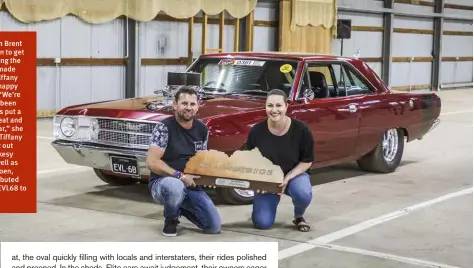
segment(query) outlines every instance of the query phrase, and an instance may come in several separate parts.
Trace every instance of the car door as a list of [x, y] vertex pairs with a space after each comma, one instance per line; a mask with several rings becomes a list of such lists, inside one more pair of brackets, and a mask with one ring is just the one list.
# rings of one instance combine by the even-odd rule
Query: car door
[[[315, 152], [315, 162], [337, 161], [349, 156], [353, 153], [357, 142], [359, 122], [359, 114], [358, 110], [359, 96], [344, 96], [337, 92], [345, 92], [345, 88], [339, 82], [344, 80], [344, 75], [338, 75], [342, 71], [343, 73], [341, 62], [335, 61], [308, 61], [305, 65], [301, 79], [302, 80], [296, 96], [296, 102], [291, 105], [288, 114], [292, 117], [306, 122], [313, 134], [315, 142], [314, 150]], [[304, 92], [308, 89], [312, 89], [312, 95], [306, 98]]]
[[357, 143], [354, 153], [357, 156], [361, 156], [374, 148], [381, 139], [385, 130], [397, 124], [397, 117], [399, 117], [404, 113], [404, 109], [408, 107], [408, 103], [402, 104], [395, 100], [391, 100], [388, 95], [377, 94], [376, 89], [355, 67], [345, 62], [344, 67], [344, 81], [346, 89], [346, 95], [351, 98], [358, 99], [358, 114], [360, 118], [359, 125], [359, 131]]

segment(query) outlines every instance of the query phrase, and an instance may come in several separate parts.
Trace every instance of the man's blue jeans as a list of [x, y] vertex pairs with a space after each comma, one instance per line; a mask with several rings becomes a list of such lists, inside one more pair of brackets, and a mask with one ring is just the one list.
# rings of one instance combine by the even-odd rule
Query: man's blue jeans
[[[278, 205], [282, 196], [274, 194], [258, 194], [256, 193], [254, 197], [253, 204], [252, 220], [256, 229], [269, 229], [274, 224]], [[290, 180], [285, 190], [285, 194], [291, 197], [294, 207], [294, 216], [297, 217], [303, 216], [312, 199], [312, 187], [309, 174], [305, 173], [297, 176]]]
[[176, 218], [182, 215], [206, 233], [219, 233], [221, 226], [221, 219], [216, 207], [208, 195], [201, 189], [196, 189], [186, 188], [183, 182], [173, 177], [162, 177], [153, 181], [150, 187], [151, 194], [154, 201], [163, 205], [164, 207], [164, 217], [168, 219]]

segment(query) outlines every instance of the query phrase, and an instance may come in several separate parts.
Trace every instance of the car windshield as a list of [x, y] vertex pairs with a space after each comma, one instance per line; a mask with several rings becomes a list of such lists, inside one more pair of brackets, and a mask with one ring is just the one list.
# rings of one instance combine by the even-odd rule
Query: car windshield
[[298, 61], [294, 60], [264, 59], [244, 59], [240, 58], [236, 59], [220, 58], [201, 58], [187, 71], [192, 72], [201, 73], [202, 79], [202, 90], [207, 93], [224, 94], [241, 94], [264, 95], [269, 91], [273, 89], [280, 89], [289, 94], [294, 80], [298, 65]]

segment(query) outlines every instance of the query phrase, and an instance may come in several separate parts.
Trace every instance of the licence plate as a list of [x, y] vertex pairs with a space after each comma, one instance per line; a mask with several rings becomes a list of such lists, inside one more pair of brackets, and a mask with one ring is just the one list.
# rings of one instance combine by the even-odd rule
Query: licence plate
[[133, 158], [119, 157], [115, 156], [111, 156], [110, 158], [111, 164], [111, 168], [113, 172], [123, 174], [135, 176], [140, 176], [139, 171], [137, 159]]

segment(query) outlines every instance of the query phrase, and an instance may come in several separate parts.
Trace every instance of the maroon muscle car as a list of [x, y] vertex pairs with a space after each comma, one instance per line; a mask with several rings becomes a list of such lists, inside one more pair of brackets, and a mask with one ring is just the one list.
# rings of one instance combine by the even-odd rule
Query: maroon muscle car
[[[277, 88], [284, 90], [289, 96], [288, 115], [306, 122], [311, 129], [315, 140], [315, 160], [313, 169], [356, 160], [361, 169], [372, 172], [385, 173], [393, 172], [399, 165], [403, 154], [405, 143], [420, 139], [439, 123], [441, 99], [434, 93], [393, 92], [366, 63], [358, 59], [335, 56], [276, 52], [263, 53], [238, 52], [201, 55], [184, 73], [200, 75], [198, 83], [201, 97], [201, 105], [198, 116], [210, 129], [209, 148], [231, 153], [241, 148], [252, 125], [266, 117], [264, 105], [267, 91]], [[83, 104], [63, 108], [54, 117], [54, 140], [52, 145], [67, 163], [91, 167], [100, 179], [111, 185], [128, 185], [147, 181], [149, 173], [145, 163], [150, 134], [156, 122], [173, 115], [171, 86], [159, 94], [143, 97]], [[232, 189], [216, 188], [218, 195], [230, 204], [250, 204], [254, 193], [244, 189]], [[168, 80], [168, 85], [177, 85], [175, 81]]]

